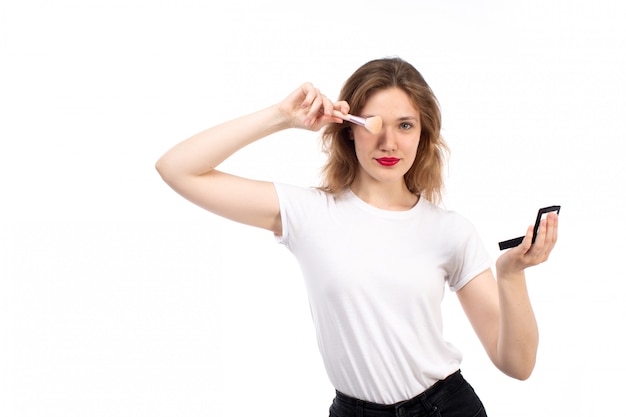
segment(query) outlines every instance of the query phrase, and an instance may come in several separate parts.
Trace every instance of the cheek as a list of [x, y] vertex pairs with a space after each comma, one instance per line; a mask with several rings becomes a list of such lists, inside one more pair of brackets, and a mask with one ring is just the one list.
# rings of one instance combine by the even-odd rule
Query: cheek
[[407, 150], [407, 155], [410, 155], [412, 159], [412, 162], [416, 159], [417, 155], [419, 152], [419, 140], [408, 149]]
[[356, 136], [353, 140], [355, 150], [357, 154], [359, 153], [363, 153], [371, 151], [372, 147], [372, 141], [368, 140], [365, 138], [360, 137]]
[[354, 143], [354, 150], [357, 161], [359, 161], [359, 165], [363, 159], [366, 158], [366, 152], [360, 144], [356, 141]]

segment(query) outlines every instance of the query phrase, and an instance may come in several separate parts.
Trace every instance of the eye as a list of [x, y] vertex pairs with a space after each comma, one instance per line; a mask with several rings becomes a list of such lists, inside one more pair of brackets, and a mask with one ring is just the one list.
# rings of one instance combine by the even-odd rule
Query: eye
[[404, 122], [400, 124], [400, 129], [404, 130], [408, 130], [412, 128], [414, 126], [410, 123], [408, 122]]

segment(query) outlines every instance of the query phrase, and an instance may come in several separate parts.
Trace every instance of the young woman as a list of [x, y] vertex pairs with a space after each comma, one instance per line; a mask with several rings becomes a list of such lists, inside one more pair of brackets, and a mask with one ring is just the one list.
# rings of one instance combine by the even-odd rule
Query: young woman
[[[157, 169], [165, 181], [182, 196], [217, 215], [273, 232], [296, 257], [304, 275], [320, 349], [330, 381], [338, 392], [329, 412], [332, 417], [380, 416], [486, 416], [482, 403], [460, 373], [461, 352], [442, 338], [442, 318], [440, 304], [446, 284], [456, 295], [492, 362], [504, 373], [517, 379], [528, 379], [534, 367], [539, 334], [525, 283], [525, 269], [546, 261], [557, 240], [557, 217], [553, 212], [541, 224], [535, 244], [531, 244], [533, 229], [530, 225], [523, 243], [500, 256], [495, 265], [497, 280], [491, 269], [492, 262], [472, 225], [460, 215], [438, 207], [442, 186], [442, 168], [447, 147], [440, 135], [441, 119], [437, 99], [417, 69], [399, 58], [372, 60], [361, 67], [347, 80], [336, 103], [331, 101], [310, 83], [303, 84], [281, 102], [244, 117], [211, 128], [176, 145], [157, 162]], [[238, 177], [216, 170], [217, 166], [240, 148], [271, 134], [291, 127], [317, 131], [324, 128], [323, 141], [329, 159], [324, 168], [324, 183], [318, 188], [305, 188]], [[380, 115], [383, 127], [376, 134], [332, 115], [335, 110], [367, 117]]]

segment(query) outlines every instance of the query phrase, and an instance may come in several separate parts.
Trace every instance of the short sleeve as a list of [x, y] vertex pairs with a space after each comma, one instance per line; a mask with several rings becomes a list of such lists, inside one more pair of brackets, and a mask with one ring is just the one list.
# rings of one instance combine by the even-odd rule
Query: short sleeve
[[310, 223], [316, 212], [319, 213], [322, 208], [326, 206], [328, 198], [327, 194], [320, 190], [313, 188], [308, 188], [280, 183], [273, 183], [278, 197], [282, 227], [282, 236], [275, 236], [278, 243], [282, 244], [291, 249], [295, 239], [304, 228]]
[[275, 188], [279, 202], [280, 215], [281, 219], [282, 229], [282, 234], [281, 236], [275, 234], [275, 238], [278, 243], [288, 246], [289, 228], [288, 216], [289, 210], [288, 208], [289, 204], [288, 191], [288, 187], [281, 183], [274, 183]]
[[450, 289], [453, 293], [459, 290], [479, 274], [492, 266], [492, 260], [485, 247], [475, 227], [466, 219], [458, 215], [456, 221], [452, 223], [454, 227], [453, 233], [457, 235], [454, 240], [457, 243], [454, 248], [454, 252], [451, 257], [451, 264], [449, 268], [448, 283]]

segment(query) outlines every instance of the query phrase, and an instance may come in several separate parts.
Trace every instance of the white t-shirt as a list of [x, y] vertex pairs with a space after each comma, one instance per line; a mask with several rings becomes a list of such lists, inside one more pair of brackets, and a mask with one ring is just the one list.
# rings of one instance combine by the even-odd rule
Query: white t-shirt
[[379, 209], [364, 202], [349, 190], [333, 195], [317, 190], [276, 183], [282, 219], [282, 236], [277, 239], [296, 256], [303, 273], [320, 350], [330, 381], [337, 390], [352, 397], [383, 404], [391, 404], [414, 397], [458, 369], [463, 355], [443, 339], [441, 305], [446, 283], [452, 291], [457, 291], [478, 274], [489, 268], [492, 262], [473, 226], [458, 214], [438, 207], [423, 198], [409, 211], [390, 211]]

